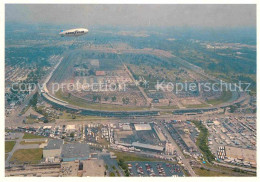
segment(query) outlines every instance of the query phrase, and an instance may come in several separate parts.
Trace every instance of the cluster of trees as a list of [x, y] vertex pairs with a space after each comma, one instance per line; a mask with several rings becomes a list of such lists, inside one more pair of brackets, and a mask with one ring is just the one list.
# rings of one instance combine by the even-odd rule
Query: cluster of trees
[[114, 177], [115, 175], [115, 173], [114, 172], [110, 172], [109, 175], [110, 177]]
[[36, 106], [38, 99], [38, 93], [36, 92], [33, 96], [32, 98], [29, 102], [29, 103], [32, 107], [36, 107]]
[[209, 162], [213, 161], [214, 159], [215, 161], [215, 157], [211, 152], [208, 146], [208, 129], [203, 125], [201, 121], [192, 121], [200, 131], [200, 133], [197, 140], [197, 144], [200, 149], [204, 154], [204, 155]]
[[101, 96], [99, 95], [93, 95], [93, 102], [100, 101], [101, 101]]
[[129, 176], [130, 174], [129, 173], [128, 166], [123, 159], [119, 159], [118, 164], [123, 170], [125, 174], [125, 176]]
[[115, 102], [117, 98], [115, 97], [117, 96], [114, 96], [111, 98], [113, 103], [114, 102]]
[[245, 173], [245, 171], [241, 169], [237, 168], [234, 168], [233, 171], [241, 173]]
[[127, 66], [129, 71], [130, 71], [135, 80], [138, 80], [139, 79], [138, 75], [135, 74], [130, 67], [131, 66]]
[[123, 105], [124, 104], [126, 105], [129, 104], [130, 101], [128, 97], [124, 98], [122, 98]]
[[[94, 102], [100, 102], [101, 100], [101, 96], [99, 95], [93, 95], [92, 100]], [[130, 102], [129, 98], [127, 96], [126, 98], [122, 98], [122, 102], [125, 104], [129, 104]], [[111, 97], [111, 101], [114, 102], [117, 100], [116, 96], [112, 96], [114, 97]], [[106, 101], [108, 101], [109, 97], [107, 96], [105, 96], [104, 99]]]
[[229, 112], [230, 110], [230, 113], [234, 113], [239, 107], [240, 109], [240, 104], [238, 103], [234, 105], [232, 105], [228, 108], [230, 108]]

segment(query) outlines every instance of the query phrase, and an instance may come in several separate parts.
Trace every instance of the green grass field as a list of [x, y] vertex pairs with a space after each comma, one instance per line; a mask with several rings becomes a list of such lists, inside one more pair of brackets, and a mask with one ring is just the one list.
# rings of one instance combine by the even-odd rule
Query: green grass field
[[232, 92], [228, 91], [224, 91], [221, 96], [220, 98], [216, 99], [212, 99], [207, 101], [208, 104], [216, 105], [226, 102], [230, 99], [231, 99], [232, 95]]
[[39, 148], [35, 149], [20, 149], [14, 152], [13, 157], [12, 155], [11, 161], [13, 161], [17, 163], [21, 163], [26, 162], [32, 163], [34, 164], [39, 163], [42, 158], [43, 153], [43, 149]]
[[31, 139], [40, 138], [44, 138], [44, 136], [41, 136], [28, 133], [24, 133], [23, 139]]
[[117, 160], [120, 160], [121, 159], [125, 161], [160, 161], [160, 159], [152, 158], [145, 157], [136, 155], [137, 154], [133, 154], [122, 152], [114, 152], [117, 157]]
[[203, 103], [201, 104], [187, 105], [184, 106], [187, 108], [200, 108], [207, 107], [210, 105], [204, 104]]
[[44, 142], [29, 142], [21, 141], [20, 144], [23, 145], [37, 144], [39, 144], [39, 145], [43, 143], [46, 143]]
[[180, 108], [176, 105], [171, 105], [169, 106], [154, 106], [154, 108], [159, 109], [178, 109]]
[[5, 153], [11, 152], [16, 142], [14, 141], [5, 141]]
[[202, 168], [203, 169], [199, 168], [193, 168], [194, 172], [199, 176], [209, 177], [210, 176], [220, 176], [218, 177], [225, 176], [231, 176], [231, 174], [227, 172], [213, 171]]
[[219, 176], [219, 177], [223, 176], [235, 177], [233, 176], [237, 177], [252, 176], [256, 176], [256, 173], [246, 172], [235, 172], [233, 169], [224, 167], [209, 165], [208, 167], [212, 168], [210, 170], [206, 169], [203, 166], [202, 168], [194, 167], [193, 169], [196, 174], [203, 177], [215, 176]]
[[37, 123], [40, 122], [36, 119], [30, 117], [26, 117], [26, 123], [30, 124], [35, 123]]
[[90, 116], [86, 115], [87, 116], [76, 114], [73, 115], [76, 117], [74, 120], [71, 113], [68, 113], [64, 111], [60, 117], [59, 115], [59, 119], [65, 119], [73, 121], [78, 120], [84, 120], [88, 119], [89, 120], [100, 120], [104, 119], [107, 120], [107, 117], [94, 116]]
[[84, 108], [91, 109], [101, 110], [116, 111], [126, 111], [133, 110], [131, 111], [138, 110], [147, 110], [150, 108], [144, 107], [137, 107], [125, 106], [109, 104], [101, 104], [101, 105], [98, 103], [88, 103], [83, 99], [76, 97], [72, 95], [69, 97], [68, 97], [60, 90], [56, 92], [55, 95], [57, 98], [67, 102], [72, 105], [73, 105]]

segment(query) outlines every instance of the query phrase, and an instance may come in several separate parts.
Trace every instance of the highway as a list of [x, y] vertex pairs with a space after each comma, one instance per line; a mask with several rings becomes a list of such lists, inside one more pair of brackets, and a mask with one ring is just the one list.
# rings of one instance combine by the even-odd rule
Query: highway
[[226, 167], [235, 169], [236, 168], [246, 171], [252, 172], [256, 173], [256, 169], [243, 167], [239, 166], [236, 166], [228, 164], [220, 163], [213, 161], [214, 164], [217, 165]]

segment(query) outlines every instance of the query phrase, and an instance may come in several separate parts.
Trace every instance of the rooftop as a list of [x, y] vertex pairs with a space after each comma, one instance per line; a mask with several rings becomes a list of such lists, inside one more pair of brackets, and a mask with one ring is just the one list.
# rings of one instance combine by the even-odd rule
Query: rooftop
[[76, 130], [75, 125], [67, 125], [66, 128], [66, 130], [75, 130], [75, 128]]
[[136, 131], [147, 130], [151, 130], [151, 128], [150, 124], [134, 124], [135, 129]]
[[106, 75], [105, 71], [96, 71], [96, 76], [105, 76]]
[[44, 147], [44, 151], [45, 150], [60, 149], [63, 144], [63, 140], [59, 139], [52, 139], [54, 140], [49, 140], [48, 145]]
[[134, 142], [133, 141], [132, 146], [137, 147], [148, 149], [160, 151], [163, 151], [164, 147], [153, 145], [136, 142]]
[[88, 144], [74, 143], [72, 144], [64, 144], [62, 148], [61, 157], [64, 158], [76, 158], [89, 157], [90, 151]]

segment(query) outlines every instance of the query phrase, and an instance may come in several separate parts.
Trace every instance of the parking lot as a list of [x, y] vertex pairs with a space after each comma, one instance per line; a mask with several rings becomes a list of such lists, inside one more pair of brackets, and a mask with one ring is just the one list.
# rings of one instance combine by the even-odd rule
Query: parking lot
[[112, 172], [117, 176], [124, 176], [124, 173], [118, 165], [117, 161], [115, 159], [111, 159], [109, 154], [101, 154], [99, 158], [103, 160], [104, 160], [104, 162], [107, 167], [106, 166], [107, 170], [106, 168], [108, 174], [106, 175], [108, 175]]
[[183, 176], [183, 173], [180, 167], [180, 166], [163, 162], [142, 162], [137, 161], [133, 162], [128, 162], [128, 167], [130, 174], [130, 176], [171, 176], [179, 176], [179, 177]]

